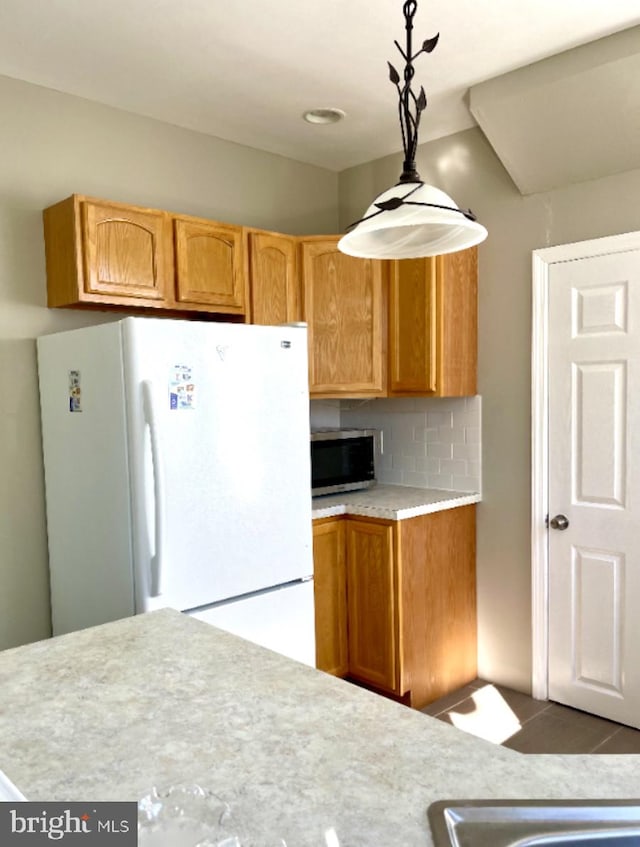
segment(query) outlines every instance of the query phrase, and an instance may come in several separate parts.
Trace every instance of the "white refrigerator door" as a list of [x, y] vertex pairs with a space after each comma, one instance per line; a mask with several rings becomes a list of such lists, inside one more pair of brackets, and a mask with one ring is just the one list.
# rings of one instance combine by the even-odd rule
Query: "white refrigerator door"
[[168, 606], [185, 610], [312, 575], [309, 424], [306, 329], [299, 327], [277, 327], [132, 318], [122, 321], [134, 519], [133, 532], [137, 612]]
[[315, 654], [314, 605], [313, 581], [309, 580], [228, 603], [203, 611], [189, 613], [194, 617], [312, 667], [316, 667]]
[[135, 611], [126, 423], [120, 322], [111, 323], [42, 337], [37, 342], [45, 474], [52, 622], [53, 634], [58, 635], [132, 615]]

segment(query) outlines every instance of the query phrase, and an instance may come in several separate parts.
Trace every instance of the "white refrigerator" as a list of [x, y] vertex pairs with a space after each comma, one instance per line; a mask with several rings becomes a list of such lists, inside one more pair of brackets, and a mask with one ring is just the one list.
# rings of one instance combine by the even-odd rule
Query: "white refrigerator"
[[56, 635], [167, 606], [182, 611], [315, 667], [307, 345], [305, 326], [276, 327], [149, 318], [127, 318], [113, 323], [41, 337], [37, 343], [42, 422], [53, 630]]

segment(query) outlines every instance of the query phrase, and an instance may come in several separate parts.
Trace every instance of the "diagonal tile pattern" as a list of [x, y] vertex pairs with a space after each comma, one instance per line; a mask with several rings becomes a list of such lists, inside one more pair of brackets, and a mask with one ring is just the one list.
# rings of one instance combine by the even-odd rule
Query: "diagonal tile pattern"
[[423, 712], [445, 722], [450, 723], [465, 731], [523, 753], [608, 754], [640, 754], [640, 731], [552, 702], [536, 700], [522, 693], [478, 679], [426, 707]]

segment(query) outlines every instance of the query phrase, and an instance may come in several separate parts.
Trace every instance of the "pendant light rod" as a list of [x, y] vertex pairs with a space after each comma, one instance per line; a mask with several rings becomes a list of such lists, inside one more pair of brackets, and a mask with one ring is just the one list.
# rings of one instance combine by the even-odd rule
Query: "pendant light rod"
[[413, 19], [417, 10], [417, 0], [406, 0], [403, 6], [403, 14], [405, 19], [406, 47], [404, 51], [397, 40], [393, 42], [405, 61], [403, 77], [404, 85], [400, 85], [401, 78], [395, 67], [388, 61], [390, 80], [396, 87], [398, 94], [398, 106], [404, 153], [403, 173], [400, 177], [400, 182], [420, 182], [420, 177], [416, 169], [415, 159], [418, 141], [418, 130], [422, 113], [427, 105], [426, 94], [422, 85], [417, 98], [411, 87], [415, 71], [413, 64], [414, 60], [423, 53], [431, 53], [438, 43], [439, 33], [432, 38], [424, 41], [420, 50], [414, 56], [412, 43]]

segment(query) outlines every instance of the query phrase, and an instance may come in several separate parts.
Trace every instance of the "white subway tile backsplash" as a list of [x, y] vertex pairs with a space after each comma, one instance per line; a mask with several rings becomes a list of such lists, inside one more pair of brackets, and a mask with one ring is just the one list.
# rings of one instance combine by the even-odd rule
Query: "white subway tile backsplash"
[[[377, 429], [383, 433], [383, 453], [377, 459], [377, 475], [380, 482], [419, 487], [431, 487], [460, 491], [481, 491], [481, 397], [457, 398], [384, 398], [367, 401], [341, 401], [339, 413], [339, 423], [335, 423], [335, 406], [322, 407], [316, 417], [333, 422], [323, 425]], [[336, 401], [316, 401], [311, 404], [327, 402], [331, 404]]]
[[480, 443], [469, 443], [459, 444], [457, 443], [453, 445], [453, 459], [463, 459], [470, 461], [478, 462], [480, 458]]
[[405, 472], [389, 470], [378, 474], [378, 481], [382, 483], [398, 485], [407, 485], [404, 481]]
[[[453, 490], [453, 478], [451, 475], [439, 474], [429, 474], [427, 477], [427, 487], [449, 490]], [[472, 490], [470, 489], [460, 489], [463, 490]]]
[[481, 477], [481, 461], [479, 460], [477, 461], [467, 461], [467, 471], [468, 475], [480, 479]]
[[392, 468], [396, 471], [415, 471], [416, 467], [416, 457], [395, 453], [392, 458]]
[[428, 475], [425, 473], [408, 471], [403, 473], [403, 485], [411, 486], [419, 488], [425, 488], [429, 487], [428, 482]]
[[379, 472], [388, 470], [392, 470], [392, 453], [383, 453], [378, 456], [377, 463], [377, 471]]
[[416, 410], [416, 403], [420, 401], [413, 398], [384, 398], [383, 402], [385, 402], [385, 411], [395, 415], [398, 412], [412, 412]]
[[436, 458], [430, 458], [426, 457], [416, 459], [416, 470], [428, 473], [438, 473], [440, 469], [440, 460]]
[[481, 423], [481, 402], [477, 402], [481, 399], [477, 396], [465, 397], [465, 404], [466, 410], [475, 420], [474, 422], [479, 426]]
[[423, 429], [426, 422], [424, 413], [414, 412], [404, 413], [393, 420], [392, 427], [393, 431], [397, 433], [402, 433], [402, 437], [413, 440], [415, 435], [415, 431]]
[[442, 473], [460, 476], [465, 475], [467, 469], [466, 462], [462, 461], [446, 460], [440, 460], [440, 473]]
[[465, 428], [466, 438], [466, 444], [481, 444], [481, 428], [478, 426], [471, 426]]
[[463, 444], [465, 441], [465, 431], [462, 426], [446, 427], [441, 426], [438, 430], [438, 436], [437, 440], [442, 443], [453, 444]]
[[341, 409], [339, 400], [311, 400], [310, 405], [310, 423], [311, 429], [332, 428], [339, 428], [341, 425]]
[[452, 488], [457, 491], [466, 491], [477, 490], [472, 487], [478, 482], [477, 477], [457, 476], [453, 475]]
[[451, 412], [441, 411], [427, 412], [427, 422], [429, 427], [452, 427], [452, 416]]
[[416, 457], [422, 457], [426, 456], [427, 450], [427, 446], [425, 442], [412, 440], [405, 442], [402, 446], [402, 451], [404, 455]]
[[423, 442], [427, 440], [427, 434], [429, 431], [427, 427], [422, 425], [414, 427], [414, 436], [413, 434], [414, 441], [418, 441]]
[[427, 444], [427, 456], [440, 459], [451, 459], [453, 455], [453, 444], [439, 441]]

